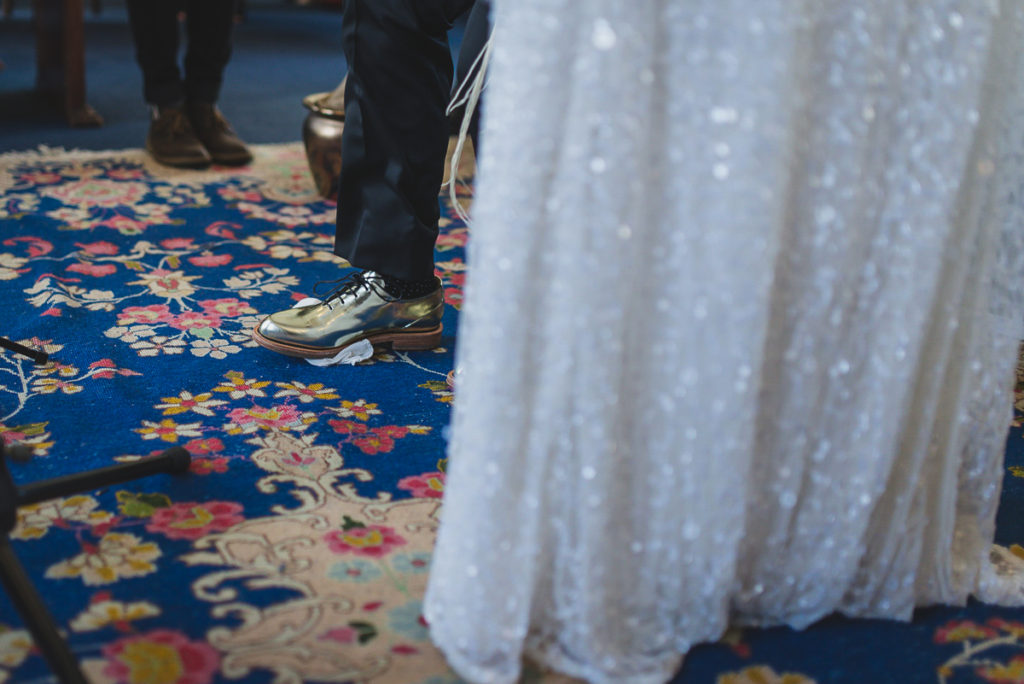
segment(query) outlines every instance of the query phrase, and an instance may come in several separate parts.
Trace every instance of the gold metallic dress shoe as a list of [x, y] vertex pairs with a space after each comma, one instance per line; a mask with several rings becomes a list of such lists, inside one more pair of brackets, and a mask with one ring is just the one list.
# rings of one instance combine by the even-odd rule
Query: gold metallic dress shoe
[[254, 340], [263, 347], [291, 356], [316, 359], [333, 357], [344, 348], [365, 339], [375, 346], [388, 345], [397, 350], [424, 350], [439, 346], [442, 331], [443, 291], [438, 280], [438, 288], [421, 298], [397, 299], [388, 294], [379, 275], [371, 271], [353, 272], [321, 303], [284, 310], [268, 316], [253, 331]]

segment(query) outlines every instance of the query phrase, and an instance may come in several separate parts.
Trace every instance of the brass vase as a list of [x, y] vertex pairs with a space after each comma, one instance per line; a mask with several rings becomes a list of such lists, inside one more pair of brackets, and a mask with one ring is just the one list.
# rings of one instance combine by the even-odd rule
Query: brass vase
[[341, 139], [345, 118], [343, 102], [338, 102], [335, 96], [339, 91], [343, 91], [344, 80], [341, 86], [333, 92], [313, 93], [302, 99], [303, 104], [309, 111], [303, 123], [302, 136], [308, 164], [319, 194], [329, 199], [337, 199], [338, 185], [341, 167]]

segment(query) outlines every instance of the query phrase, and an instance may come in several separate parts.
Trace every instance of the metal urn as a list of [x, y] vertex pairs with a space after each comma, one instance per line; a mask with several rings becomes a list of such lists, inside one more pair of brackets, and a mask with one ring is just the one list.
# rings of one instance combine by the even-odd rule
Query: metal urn
[[336, 199], [341, 166], [341, 138], [345, 120], [344, 105], [345, 78], [332, 92], [313, 93], [303, 98], [302, 103], [309, 110], [303, 124], [302, 137], [308, 164], [319, 194], [330, 199]]

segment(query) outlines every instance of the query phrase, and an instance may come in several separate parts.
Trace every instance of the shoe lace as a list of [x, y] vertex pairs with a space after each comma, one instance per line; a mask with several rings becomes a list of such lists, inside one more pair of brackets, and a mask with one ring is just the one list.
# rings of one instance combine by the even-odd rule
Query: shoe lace
[[354, 271], [346, 276], [334, 280], [318, 281], [313, 288], [314, 295], [319, 296], [318, 290], [324, 285], [335, 285], [323, 298], [323, 303], [327, 305], [329, 309], [333, 310], [334, 302], [340, 301], [346, 296], [364, 288], [369, 288], [377, 294], [388, 301], [396, 301], [396, 298], [389, 294], [376, 279], [368, 279], [362, 271]]

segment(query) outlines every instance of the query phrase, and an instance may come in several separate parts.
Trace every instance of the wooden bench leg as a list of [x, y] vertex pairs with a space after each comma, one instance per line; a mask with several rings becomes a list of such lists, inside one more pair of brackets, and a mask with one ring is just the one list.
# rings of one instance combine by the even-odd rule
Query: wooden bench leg
[[85, 58], [83, 0], [34, 0], [37, 48], [37, 89], [54, 97], [62, 109], [69, 124], [78, 127], [99, 126], [104, 120], [85, 102]]

